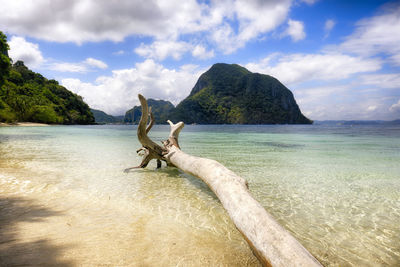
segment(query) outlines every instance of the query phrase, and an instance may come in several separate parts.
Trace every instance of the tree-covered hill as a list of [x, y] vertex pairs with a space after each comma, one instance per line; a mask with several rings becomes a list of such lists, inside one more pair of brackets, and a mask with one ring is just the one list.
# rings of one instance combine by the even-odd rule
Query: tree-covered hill
[[188, 97], [181, 102], [170, 114], [170, 118], [175, 121], [183, 121], [187, 123], [210, 124], [310, 124], [312, 122], [302, 114], [297, 104], [291, 91], [288, 89], [276, 79], [268, 75], [253, 73], [238, 65], [234, 64], [225, 64], [219, 63], [212, 66], [208, 71], [201, 75]]
[[88, 106], [79, 95], [73, 93], [64, 87], [59, 85], [57, 81], [44, 78], [41, 74], [33, 72], [26, 67], [22, 61], [17, 61], [13, 66], [7, 52], [8, 47], [5, 35], [0, 30], [0, 122], [16, 122], [21, 121], [37, 122], [55, 124], [89, 124], [94, 123], [94, 117]]
[[113, 116], [106, 113], [100, 110], [92, 109], [91, 110], [91, 111], [95, 118], [95, 122], [98, 123], [102, 124], [115, 123], [122, 123], [124, 120], [124, 116]]
[[[166, 124], [169, 118], [170, 120], [169, 115], [174, 108], [174, 106], [171, 102], [167, 101], [161, 100], [148, 99], [147, 101], [150, 108], [151, 107], [152, 108], [152, 112], [154, 116], [156, 125], [157, 124]], [[126, 112], [124, 120], [125, 123], [129, 123], [138, 124], [140, 120], [141, 114], [141, 107], [139, 106], [134, 106], [134, 107]]]

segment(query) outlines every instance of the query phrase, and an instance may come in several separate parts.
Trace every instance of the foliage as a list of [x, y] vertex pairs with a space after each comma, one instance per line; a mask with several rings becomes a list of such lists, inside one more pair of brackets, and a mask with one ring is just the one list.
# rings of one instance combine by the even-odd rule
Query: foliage
[[252, 73], [240, 66], [235, 64], [230, 65], [218, 63], [212, 66], [208, 71], [201, 75], [189, 96], [185, 99], [170, 113], [171, 120], [178, 121], [182, 120], [186, 123], [213, 124], [304, 124], [313, 123], [302, 114], [290, 90], [288, 89], [276, 79], [270, 76], [256, 73]]
[[[174, 109], [174, 107], [172, 103], [168, 101], [160, 100], [149, 99], [147, 100], [149, 107], [150, 107], [152, 108], [152, 112], [154, 116], [156, 125], [157, 124], [166, 124], [169, 117], [170, 112]], [[141, 114], [141, 107], [139, 106], [134, 106], [134, 107], [126, 112], [124, 120], [125, 123], [129, 123], [138, 124], [140, 120]]]
[[4, 82], [6, 76], [8, 75], [11, 63], [10, 62], [10, 58], [8, 57], [8, 53], [9, 47], [7, 43], [7, 39], [5, 35], [0, 31], [0, 88]]
[[48, 106], [34, 105], [31, 110], [32, 114], [31, 115], [32, 120], [36, 122], [49, 123], [62, 123], [63, 121], [62, 117], [58, 116], [57, 114], [51, 106]]
[[67, 124], [87, 124], [94, 123], [94, 118], [88, 106], [81, 97], [71, 92], [62, 86], [61, 87], [56, 80], [48, 80], [41, 75], [30, 70], [26, 67], [22, 61], [18, 61], [11, 66], [10, 60], [7, 53], [8, 47], [5, 35], [0, 30], [0, 122], [28, 121], [33, 122]]

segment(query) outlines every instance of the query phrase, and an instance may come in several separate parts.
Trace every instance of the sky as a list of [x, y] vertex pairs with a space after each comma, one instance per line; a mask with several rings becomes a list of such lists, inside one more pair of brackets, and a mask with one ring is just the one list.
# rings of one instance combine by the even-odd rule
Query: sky
[[271, 75], [279, 80], [292, 91], [301, 110], [306, 116], [314, 120], [392, 120], [400, 118], [400, 1], [345, 0], [205, 0], [96, 0], [0, 0], [0, 30], [7, 35], [10, 48], [9, 54], [13, 61], [22, 60], [28, 67], [50, 79], [55, 79], [68, 89], [82, 96], [90, 107], [101, 110], [113, 115], [122, 115], [129, 109], [139, 104], [136, 94], [140, 93], [149, 98], [169, 100], [175, 105], [188, 96], [200, 75], [216, 63], [238, 64], [253, 72]]

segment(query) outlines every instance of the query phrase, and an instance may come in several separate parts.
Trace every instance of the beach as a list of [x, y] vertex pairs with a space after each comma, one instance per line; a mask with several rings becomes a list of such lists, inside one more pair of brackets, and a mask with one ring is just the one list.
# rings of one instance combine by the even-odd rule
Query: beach
[[0, 262], [5, 266], [25, 265], [46, 266], [50, 265], [65, 266], [150, 266], [169, 265], [195, 266], [206, 265], [213, 266], [222, 264], [226, 266], [258, 266], [257, 261], [243, 242], [239, 242], [240, 236], [235, 233], [233, 237], [237, 239], [236, 244], [222, 238], [210, 238], [209, 234], [197, 230], [194, 234], [192, 229], [176, 223], [159, 215], [151, 215], [132, 209], [128, 212], [111, 199], [101, 200], [88, 200], [83, 196], [61, 194], [50, 189], [43, 189], [41, 194], [22, 194], [9, 190], [9, 194], [2, 193], [0, 204], [1, 215], [0, 256]]

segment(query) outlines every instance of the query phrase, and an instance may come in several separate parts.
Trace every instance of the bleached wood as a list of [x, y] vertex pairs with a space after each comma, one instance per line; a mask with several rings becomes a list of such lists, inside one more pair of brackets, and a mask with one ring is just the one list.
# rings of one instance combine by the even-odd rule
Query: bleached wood
[[196, 177], [205, 182], [218, 198], [229, 215], [236, 227], [242, 234], [259, 260], [265, 266], [321, 266], [319, 262], [285, 229], [280, 225], [276, 221], [251, 195], [248, 189], [247, 181], [230, 170], [218, 162], [214, 160], [189, 155], [180, 150], [178, 143], [179, 134], [184, 125], [182, 121], [174, 125], [170, 120], [171, 131], [168, 140], [163, 142], [164, 146], [160, 147], [148, 138], [145, 129], [147, 121], [147, 103], [144, 97], [139, 95], [142, 106], [142, 117], [138, 129], [138, 138], [144, 148], [156, 153], [153, 149], [161, 150], [159, 157], [170, 165], [175, 166], [183, 171]]

